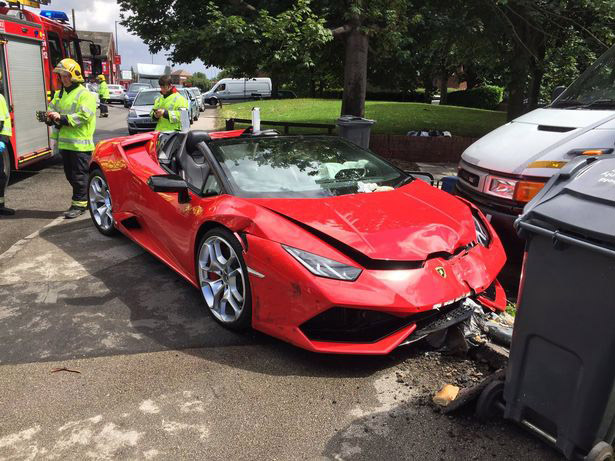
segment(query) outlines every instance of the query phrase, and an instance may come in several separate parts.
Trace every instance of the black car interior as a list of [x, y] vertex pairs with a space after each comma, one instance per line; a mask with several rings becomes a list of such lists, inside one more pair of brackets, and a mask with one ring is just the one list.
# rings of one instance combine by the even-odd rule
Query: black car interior
[[206, 159], [206, 150], [202, 143], [210, 140], [208, 133], [203, 131], [191, 131], [187, 133], [178, 132], [168, 133], [161, 133], [157, 150], [159, 163], [171, 173], [181, 176], [188, 184], [202, 195], [215, 195], [221, 192], [219, 184]]

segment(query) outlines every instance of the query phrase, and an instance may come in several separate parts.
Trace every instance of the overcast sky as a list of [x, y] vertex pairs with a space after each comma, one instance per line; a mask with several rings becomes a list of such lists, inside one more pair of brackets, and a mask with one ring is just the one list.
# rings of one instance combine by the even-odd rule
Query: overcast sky
[[[129, 34], [127, 30], [119, 24], [120, 16], [120, 9], [115, 0], [51, 0], [50, 4], [41, 9], [65, 11], [71, 19], [71, 9], [75, 9], [75, 20], [77, 30], [101, 31], [115, 33], [115, 21], [118, 21], [118, 47], [122, 60], [121, 69], [130, 69], [131, 65], [138, 63], [152, 63], [152, 56], [149, 52], [147, 47], [139, 37]], [[210, 78], [218, 73], [218, 69], [212, 68], [206, 68], [202, 61], [198, 60], [190, 64], [181, 64], [173, 66], [174, 69], [182, 68], [192, 73], [197, 71], [204, 72]], [[153, 64], [166, 64], [166, 58], [163, 52], [153, 55]]]

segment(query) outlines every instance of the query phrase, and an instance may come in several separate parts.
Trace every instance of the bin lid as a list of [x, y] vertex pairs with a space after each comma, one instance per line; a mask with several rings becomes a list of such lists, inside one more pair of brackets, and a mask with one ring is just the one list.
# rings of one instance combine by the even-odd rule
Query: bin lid
[[615, 245], [615, 155], [604, 155], [597, 157], [582, 157], [571, 162], [557, 174], [550, 179], [543, 189], [525, 208], [519, 221], [564, 232], [569, 231], [586, 237]]
[[370, 126], [375, 124], [375, 120], [349, 115], [343, 115], [337, 119], [336, 124], [340, 126]]

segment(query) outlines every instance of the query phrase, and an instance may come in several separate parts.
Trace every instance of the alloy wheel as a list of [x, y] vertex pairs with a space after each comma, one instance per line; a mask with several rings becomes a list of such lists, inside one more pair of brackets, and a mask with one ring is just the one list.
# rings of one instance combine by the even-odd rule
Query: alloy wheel
[[89, 199], [90, 209], [93, 217], [97, 225], [104, 231], [110, 231], [113, 227], [112, 204], [111, 197], [107, 183], [101, 176], [94, 176], [90, 182]]
[[215, 317], [222, 323], [231, 323], [237, 320], [241, 315], [245, 305], [246, 286], [244, 273], [238, 256], [231, 244], [221, 237], [215, 235], [206, 239], [199, 250], [198, 261], [198, 273], [201, 290], [207, 306]]

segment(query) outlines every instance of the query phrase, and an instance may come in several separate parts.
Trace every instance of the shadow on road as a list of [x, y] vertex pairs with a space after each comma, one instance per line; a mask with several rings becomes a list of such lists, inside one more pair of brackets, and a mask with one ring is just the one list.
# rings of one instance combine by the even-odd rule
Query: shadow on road
[[[34, 243], [19, 258], [17, 266], [7, 277], [16, 281], [14, 285], [0, 285], [0, 297], [11, 292], [11, 304], [17, 311], [3, 319], [0, 302], [0, 363], [44, 361], [168, 350], [178, 350], [227, 365], [259, 373], [275, 375], [338, 376], [365, 376], [404, 360], [413, 352], [411, 348], [400, 349], [386, 357], [368, 357], [328, 356], [308, 352], [254, 331], [239, 333], [226, 330], [210, 318], [197, 289], [165, 265], [123, 236], [112, 239], [100, 235], [86, 218], [45, 229], [40, 233], [39, 248]], [[7, 347], [19, 339], [22, 343], [19, 347]], [[33, 279], [33, 284], [28, 285], [26, 273]]]

